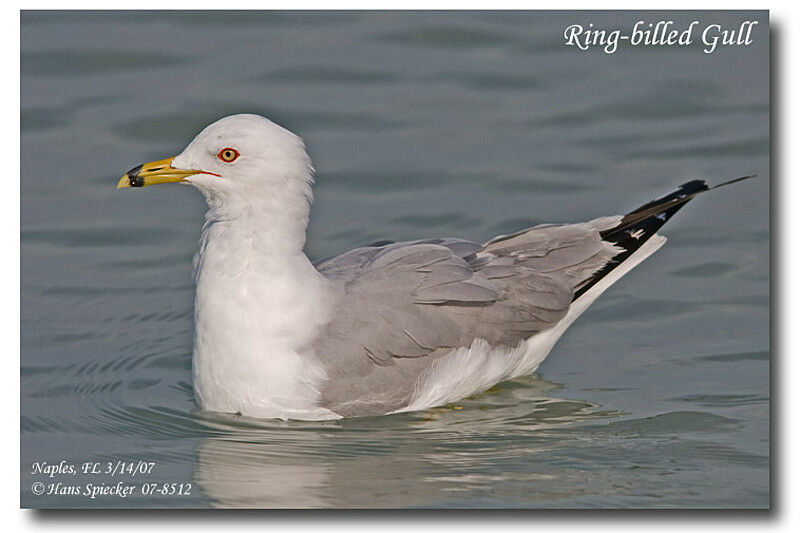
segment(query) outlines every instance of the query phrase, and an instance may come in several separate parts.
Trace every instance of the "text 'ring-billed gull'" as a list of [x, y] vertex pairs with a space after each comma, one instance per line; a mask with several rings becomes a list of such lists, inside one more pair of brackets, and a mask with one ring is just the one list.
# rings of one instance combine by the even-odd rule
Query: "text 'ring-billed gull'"
[[442, 405], [483, 391], [501, 381], [534, 372], [566, 328], [607, 288], [666, 242], [656, 231], [690, 199], [709, 188], [699, 179], [685, 184], [676, 191], [623, 216], [609, 216], [577, 224], [536, 226], [480, 244], [451, 237], [363, 246], [313, 265], [303, 251], [312, 198], [313, 168], [301, 138], [261, 116], [246, 114], [226, 117], [205, 128], [180, 155], [136, 167], [123, 176], [117, 187], [142, 187], [159, 183], [184, 182], [200, 189], [209, 207], [196, 260], [195, 334], [192, 366], [196, 399], [203, 409], [256, 417], [311, 420], [395, 413]]

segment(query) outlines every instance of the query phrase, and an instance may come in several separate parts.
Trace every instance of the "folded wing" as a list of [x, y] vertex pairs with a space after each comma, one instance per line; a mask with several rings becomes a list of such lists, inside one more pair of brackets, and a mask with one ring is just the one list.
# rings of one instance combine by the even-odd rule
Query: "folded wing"
[[407, 405], [418, 377], [434, 361], [455, 348], [470, 346], [475, 339], [483, 339], [493, 346], [515, 347], [536, 333], [554, 326], [567, 313], [575, 291], [596, 271], [604, 266], [618, 251], [613, 245], [603, 241], [599, 232], [617, 223], [620, 217], [610, 217], [582, 224], [538, 226], [512, 235], [499, 237], [484, 245], [456, 239], [437, 239], [399, 243], [381, 243], [356, 249], [316, 265], [319, 271], [340, 286], [340, 298], [332, 320], [316, 341], [314, 349], [325, 365], [329, 379], [322, 392], [324, 406], [344, 416], [387, 413]]

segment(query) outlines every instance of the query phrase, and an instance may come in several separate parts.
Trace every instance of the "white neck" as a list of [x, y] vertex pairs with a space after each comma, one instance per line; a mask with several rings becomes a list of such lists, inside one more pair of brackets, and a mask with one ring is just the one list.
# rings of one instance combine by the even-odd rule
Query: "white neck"
[[330, 413], [318, 408], [317, 386], [325, 376], [309, 345], [328, 318], [331, 301], [329, 286], [303, 253], [310, 203], [309, 188], [283, 189], [276, 194], [240, 195], [236, 202], [206, 194], [209, 207], [200, 250], [196, 259], [195, 343], [193, 357], [193, 368], [196, 397], [204, 408], [261, 417], [306, 417], [318, 409], [320, 418]]

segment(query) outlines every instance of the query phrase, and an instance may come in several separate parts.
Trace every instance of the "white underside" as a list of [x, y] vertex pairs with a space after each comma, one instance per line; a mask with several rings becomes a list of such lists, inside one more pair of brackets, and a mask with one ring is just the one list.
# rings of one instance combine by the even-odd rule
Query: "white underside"
[[[246, 314], [228, 306], [225, 313], [197, 317], [199, 331], [204, 332], [196, 341], [193, 365], [196, 398], [203, 408], [217, 412], [239, 413], [250, 417], [313, 420], [337, 419], [342, 417], [320, 406], [316, 391], [325, 377], [320, 367], [302, 355], [269, 342], [274, 336], [267, 332], [260, 336], [253, 336], [251, 331], [262, 331], [256, 325], [235, 335], [239, 342], [246, 342], [250, 349], [242, 351], [243, 361], [231, 361], [230, 356], [223, 358], [202, 355], [228, 352], [214, 347], [215, 339], [224, 344], [236, 324], [247, 324]], [[484, 391], [502, 381], [534, 372], [569, 326], [609, 287], [663, 245], [667, 238], [655, 235], [629, 258], [572, 304], [566, 316], [552, 328], [541, 332], [524, 341], [517, 348], [491, 347], [484, 339], [476, 339], [469, 347], [457, 349], [443, 356], [418, 379], [409, 405], [395, 412], [415, 411], [450, 403]], [[210, 295], [212, 300], [221, 301], [233, 291], [222, 284], [223, 294]], [[285, 353], [277, 360], [264, 356], [264, 346], [271, 348], [268, 353]], [[314, 322], [306, 314], [301, 313], [303, 321]], [[216, 331], [223, 332], [218, 340], [212, 333]], [[276, 376], [276, 380], [265, 380], [263, 376]], [[301, 317], [285, 317], [288, 321], [297, 320]], [[271, 293], [273, 302], [280, 299]], [[236, 369], [246, 368], [244, 375]], [[271, 366], [264, 367], [265, 362], [270, 362]]]
[[529, 374], [535, 371], [567, 328], [609, 287], [637, 265], [656, 251], [666, 242], [666, 237], [655, 235], [625, 261], [573, 303], [565, 317], [551, 329], [543, 331], [524, 341], [516, 348], [492, 347], [482, 339], [476, 339], [470, 347], [457, 349], [441, 358], [418, 380], [415, 392], [409, 405], [395, 412], [415, 411], [453, 402], [484, 391], [502, 381]]

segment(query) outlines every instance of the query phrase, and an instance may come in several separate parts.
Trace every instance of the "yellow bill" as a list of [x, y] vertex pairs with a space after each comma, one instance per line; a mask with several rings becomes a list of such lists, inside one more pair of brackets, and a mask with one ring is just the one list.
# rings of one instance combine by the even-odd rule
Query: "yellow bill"
[[203, 172], [199, 170], [180, 169], [172, 167], [172, 162], [174, 158], [168, 158], [157, 161], [150, 162], [133, 168], [124, 175], [117, 184], [117, 188], [138, 187], [145, 187], [151, 185], [165, 183], [174, 183], [182, 181], [185, 177]]

